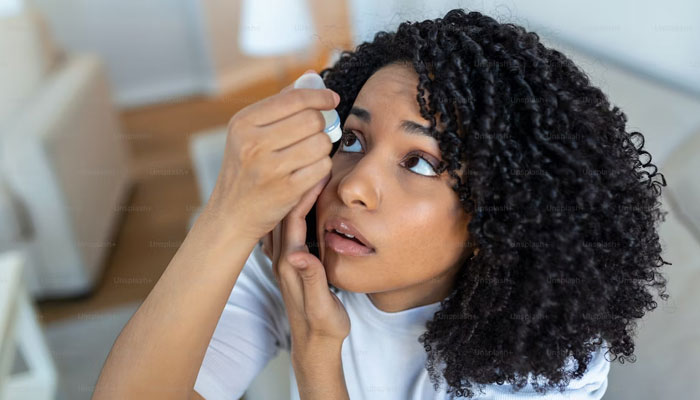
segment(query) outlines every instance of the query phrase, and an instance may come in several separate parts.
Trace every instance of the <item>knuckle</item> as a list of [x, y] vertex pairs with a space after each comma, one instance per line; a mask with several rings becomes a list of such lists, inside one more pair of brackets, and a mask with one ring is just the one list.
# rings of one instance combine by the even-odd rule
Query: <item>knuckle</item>
[[261, 139], [256, 137], [251, 137], [244, 141], [243, 142], [240, 147], [240, 158], [245, 161], [249, 161], [255, 159], [262, 150], [262, 146]]
[[321, 131], [325, 126], [325, 120], [323, 116], [320, 111], [312, 109], [307, 109], [303, 111], [303, 122], [304, 126], [314, 132]]
[[284, 172], [285, 168], [283, 164], [284, 163], [273, 163], [267, 167], [265, 170], [263, 178], [266, 180], [272, 179], [272, 178], [280, 176]]
[[313, 127], [314, 127], [316, 131], [323, 131], [325, 127], [325, 118], [321, 112], [322, 111], [316, 110], [312, 110], [314, 115], [315, 120], [314, 123]]
[[317, 272], [313, 270], [308, 270], [301, 274], [300, 274], [303, 281], [310, 283], [314, 282], [318, 277], [318, 272]]
[[302, 174], [291, 174], [286, 176], [286, 187], [291, 188], [289, 192], [290, 196], [290, 205], [298, 204], [303, 194], [304, 185], [304, 181], [302, 180], [303, 176]]

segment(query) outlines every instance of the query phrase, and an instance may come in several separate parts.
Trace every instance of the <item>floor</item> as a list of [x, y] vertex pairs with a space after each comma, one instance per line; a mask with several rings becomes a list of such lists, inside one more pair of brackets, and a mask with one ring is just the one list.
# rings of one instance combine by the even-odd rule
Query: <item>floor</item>
[[320, 71], [325, 63], [318, 65], [300, 65], [285, 70], [278, 76], [254, 83], [234, 93], [229, 93], [216, 98], [194, 97], [180, 101], [121, 111], [120, 116], [131, 155], [130, 166], [133, 172], [134, 184], [114, 238], [116, 244], [106, 259], [103, 275], [92, 294], [79, 298], [41, 301], [37, 303], [38, 317], [44, 324], [68, 318], [96, 316], [105, 310], [145, 299], [165, 269], [185, 237], [190, 216], [200, 204], [196, 183], [188, 152], [189, 135], [201, 130], [226, 124], [235, 113], [246, 105], [242, 98], [249, 104], [278, 92], [309, 68]]

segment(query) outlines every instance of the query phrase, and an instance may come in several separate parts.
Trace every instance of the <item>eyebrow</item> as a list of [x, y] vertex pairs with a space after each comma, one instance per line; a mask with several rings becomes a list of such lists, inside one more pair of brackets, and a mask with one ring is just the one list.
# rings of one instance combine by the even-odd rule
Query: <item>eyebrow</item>
[[[425, 136], [432, 138], [434, 138], [430, 132], [429, 128], [410, 120], [402, 120], [399, 125], [401, 129], [405, 132], [409, 134]], [[369, 124], [371, 121], [371, 115], [369, 111], [360, 107], [351, 107], [350, 114], [355, 116], [365, 123]]]

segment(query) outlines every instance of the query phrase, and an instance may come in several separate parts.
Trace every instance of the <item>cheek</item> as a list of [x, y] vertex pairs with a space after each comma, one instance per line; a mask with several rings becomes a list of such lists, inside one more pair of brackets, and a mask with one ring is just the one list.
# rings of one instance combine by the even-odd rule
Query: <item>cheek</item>
[[384, 264], [389, 270], [389, 274], [399, 279], [407, 279], [412, 281], [426, 279], [440, 273], [454, 265], [458, 261], [463, 248], [464, 235], [458, 227], [453, 215], [448, 212], [449, 207], [438, 202], [433, 199], [395, 207], [396, 212], [391, 217], [392, 223], [388, 224], [386, 234], [387, 242], [385, 255], [391, 259], [386, 259]]

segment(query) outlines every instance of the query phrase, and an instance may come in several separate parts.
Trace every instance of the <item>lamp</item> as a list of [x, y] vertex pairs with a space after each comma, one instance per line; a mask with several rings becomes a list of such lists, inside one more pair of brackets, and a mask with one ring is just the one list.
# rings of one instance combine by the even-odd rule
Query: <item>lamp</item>
[[0, 3], [0, 17], [13, 16], [20, 14], [24, 8], [24, 0], [2, 0]]
[[266, 1], [254, 0], [244, 0], [242, 4], [241, 17], [239, 28], [239, 47], [242, 53], [251, 56], [271, 56], [287, 54], [307, 49], [312, 43], [312, 38], [316, 32], [312, 20], [309, 6], [306, 0], [270, 0]]

